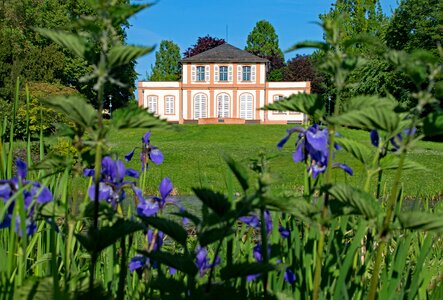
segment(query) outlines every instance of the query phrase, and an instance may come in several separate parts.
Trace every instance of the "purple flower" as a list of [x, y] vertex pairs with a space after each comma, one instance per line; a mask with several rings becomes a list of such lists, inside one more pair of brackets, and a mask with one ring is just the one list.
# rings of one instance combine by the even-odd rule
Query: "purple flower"
[[[131, 188], [139, 197], [140, 193], [136, 190], [134, 182], [123, 180], [126, 176], [134, 178], [138, 178], [139, 174], [136, 170], [128, 168], [128, 170], [122, 161], [118, 160], [113, 160], [111, 157], [107, 156], [102, 159], [101, 177], [100, 177], [98, 201], [105, 201], [113, 206], [125, 199], [125, 195], [124, 188]], [[95, 200], [95, 184], [92, 184], [88, 191], [88, 195], [91, 200]], [[92, 169], [86, 169], [82, 172], [84, 176], [94, 176], [96, 170]]]
[[294, 273], [290, 268], [286, 268], [284, 275], [284, 279], [287, 283], [291, 284], [291, 285], [295, 283], [296, 279], [296, 275]]
[[[321, 173], [325, 172], [328, 161], [329, 147], [328, 132], [327, 128], [321, 129], [318, 124], [316, 124], [306, 129], [299, 127], [295, 127], [287, 130], [287, 134], [277, 145], [278, 149], [281, 149], [285, 143], [289, 140], [290, 136], [295, 132], [299, 133], [295, 144], [296, 146], [293, 156], [293, 162], [309, 162], [308, 171], [314, 179]], [[343, 164], [337, 164], [337, 166], [349, 173], [352, 173], [349, 167]], [[339, 149], [338, 145], [334, 144], [334, 148], [337, 150]]]
[[[151, 131], [149, 131], [142, 137], [141, 142], [142, 140], [142, 146], [140, 155], [140, 159], [142, 164], [142, 171], [143, 171], [148, 167], [149, 163], [151, 160], [154, 164], [158, 165], [162, 163], [164, 159], [164, 157], [161, 151], [155, 146], [151, 145], [150, 140], [151, 135]], [[126, 155], [125, 156], [125, 160], [129, 162], [132, 158], [134, 154], [135, 150], [135, 147], [133, 150]]]
[[173, 187], [172, 183], [169, 178], [170, 177], [165, 177], [161, 182], [159, 186], [159, 191], [162, 198], [154, 197], [151, 199], [142, 199], [137, 206], [137, 212], [139, 216], [143, 216], [147, 217], [155, 215], [159, 210], [163, 209], [166, 202], [175, 202], [172, 200], [167, 200], [167, 198], [172, 191]]
[[281, 237], [286, 239], [290, 237], [290, 231], [286, 228], [282, 227], [284, 226], [279, 226], [279, 232], [281, 236]]
[[[259, 218], [258, 217], [254, 215], [249, 215], [251, 216], [244, 216], [239, 218], [239, 222], [240, 221], [257, 230], [260, 230], [261, 227]], [[264, 215], [267, 235], [268, 234], [272, 231], [272, 219], [268, 210], [265, 210]]]
[[164, 236], [163, 232], [159, 231], [154, 231], [151, 229], [149, 229], [147, 234], [147, 238], [149, 250], [154, 252], [158, 251], [163, 244], [163, 240]]
[[132, 272], [136, 270], [140, 270], [147, 266], [148, 265], [148, 261], [147, 257], [141, 255], [137, 255], [130, 259], [129, 266], [130, 272]]
[[380, 146], [379, 145], [379, 137], [378, 132], [374, 129], [372, 130], [371, 130], [370, 134], [370, 138], [372, 145], [374, 145], [376, 147]]
[[210, 259], [208, 258], [208, 254], [207, 250], [203, 247], [198, 246], [197, 249], [196, 258], [195, 263], [200, 273], [200, 277], [202, 277], [207, 269], [209, 269], [219, 264], [220, 264], [220, 257], [217, 256], [214, 260], [212, 264], [209, 263]]
[[[35, 205], [32, 204], [34, 200], [36, 205], [42, 205], [53, 200], [52, 194], [50, 190], [39, 182], [35, 181], [26, 180], [27, 172], [27, 164], [20, 159], [16, 159], [17, 173], [17, 177], [14, 177], [9, 180], [0, 180], [0, 197], [5, 203], [19, 191], [20, 184], [26, 187], [23, 191], [24, 205], [26, 216], [26, 234], [29, 236], [36, 232], [37, 226], [34, 220]], [[13, 213], [15, 205], [15, 199], [10, 204], [2, 220], [0, 220], [0, 228], [6, 228], [11, 226], [13, 218]], [[20, 226], [20, 217], [16, 215], [15, 226], [15, 231], [21, 236], [23, 233]]]

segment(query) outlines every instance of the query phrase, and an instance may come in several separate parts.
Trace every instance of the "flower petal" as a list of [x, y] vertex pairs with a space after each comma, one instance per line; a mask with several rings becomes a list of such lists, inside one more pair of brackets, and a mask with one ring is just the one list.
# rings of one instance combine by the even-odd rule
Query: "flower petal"
[[156, 147], [152, 147], [149, 153], [149, 157], [151, 161], [158, 165], [162, 163], [164, 159], [164, 157], [161, 151]]
[[165, 200], [168, 195], [172, 192], [173, 187], [172, 183], [169, 178], [170, 177], [164, 177], [159, 186], [159, 190], [163, 200]]
[[341, 168], [343, 170], [347, 173], [352, 176], [353, 175], [353, 171], [352, 168], [345, 164], [341, 163], [333, 163], [332, 166], [335, 167]]
[[146, 132], [144, 136], [142, 138], [142, 142], [145, 144], [149, 144], [150, 142], [151, 131], [147, 131], [149, 132]]
[[94, 176], [95, 172], [95, 170], [93, 169], [89, 169], [87, 168], [83, 170], [83, 176], [88, 177]]
[[301, 162], [305, 160], [304, 150], [304, 146], [305, 142], [303, 141], [301, 141], [297, 146], [297, 147], [294, 153], [293, 154], [293, 161], [296, 162]]
[[293, 284], [294, 284], [296, 280], [296, 276], [293, 271], [289, 268], [286, 268], [284, 276], [284, 280], [288, 283], [292, 285]]
[[379, 136], [377, 130], [373, 129], [374, 130], [371, 130], [370, 134], [370, 138], [372, 145], [374, 145], [376, 147], [380, 146], [379, 145]]
[[286, 239], [289, 238], [290, 234], [290, 231], [288, 229], [281, 226], [279, 226], [279, 232], [281, 236], [281, 237]]
[[27, 167], [26, 163], [19, 158], [16, 159], [17, 173], [19, 178], [25, 179], [27, 174]]
[[125, 155], [125, 161], [129, 162], [129, 160], [130, 162], [135, 152], [135, 147], [132, 151]]
[[125, 175], [131, 177], [135, 178], [139, 178], [139, 172], [135, 170], [130, 168], [131, 169], [126, 169], [126, 171]]

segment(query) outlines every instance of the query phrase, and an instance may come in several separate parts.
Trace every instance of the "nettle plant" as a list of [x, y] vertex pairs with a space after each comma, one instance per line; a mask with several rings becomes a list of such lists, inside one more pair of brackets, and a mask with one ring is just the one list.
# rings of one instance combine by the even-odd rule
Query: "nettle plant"
[[[174, 185], [167, 176], [159, 183], [159, 197], [144, 194], [148, 172], [155, 172], [155, 165], [164, 161], [162, 151], [150, 143], [150, 130], [142, 138], [140, 156], [142, 173], [128, 167], [106, 147], [107, 135], [113, 130], [169, 126], [142, 109], [129, 108], [116, 111], [111, 122], [104, 124], [101, 114], [104, 84], [119, 84], [112, 76], [114, 68], [149, 52], [151, 48], [122, 45], [114, 30], [146, 5], [124, 5], [119, 1], [90, 1], [92, 15], [75, 20], [79, 31], [70, 33], [43, 29], [35, 29], [90, 63], [94, 72], [84, 80], [95, 80], [99, 107], [98, 112], [79, 96], [51, 98], [45, 101], [46, 105], [66, 115], [75, 124], [61, 131], [78, 150], [81, 172], [68, 160], [50, 156], [35, 165], [27, 161], [38, 180], [25, 180], [25, 165], [18, 160], [18, 177], [12, 178], [12, 150], [7, 157], [2, 153], [2, 176], [7, 179], [0, 181], [0, 225], [11, 229], [2, 231], [0, 256], [8, 261], [6, 268], [1, 267], [2, 296], [19, 298], [42, 297], [58, 299], [92, 298], [103, 299], [258, 298], [282, 299], [441, 298], [443, 287], [441, 282], [443, 215], [437, 211], [407, 211], [402, 208], [401, 176], [404, 169], [424, 168], [407, 159], [407, 152], [423, 135], [442, 134], [443, 113], [439, 111], [428, 113], [436, 103], [433, 86], [442, 75], [441, 65], [434, 58], [386, 50], [385, 58], [411, 77], [421, 89], [415, 96], [418, 104], [412, 112], [396, 112], [397, 101], [373, 96], [362, 96], [342, 101], [347, 75], [365, 61], [347, 54], [347, 49], [339, 47], [339, 34], [333, 22], [324, 23], [326, 41], [296, 45], [294, 49], [304, 46], [317, 47], [326, 52], [322, 69], [331, 77], [336, 89], [335, 112], [330, 116], [326, 115], [319, 96], [301, 93], [269, 105], [263, 109], [302, 112], [325, 124], [291, 128], [280, 142], [276, 139], [277, 148], [285, 147], [295, 139], [293, 162], [306, 164], [302, 195], [290, 190], [278, 195], [270, 191], [275, 180], [268, 165], [269, 158], [262, 154], [250, 161], [249, 170], [225, 154], [224, 158], [232, 174], [227, 177], [227, 194], [202, 187], [192, 189], [202, 204], [201, 213], [191, 213], [170, 196]], [[355, 176], [352, 168], [335, 160], [335, 151], [346, 151], [366, 167], [362, 186], [355, 186], [335, 181], [333, 171]], [[342, 126], [367, 130], [373, 148], [339, 135]], [[81, 176], [92, 178], [79, 213], [71, 182]], [[380, 186], [386, 170], [394, 170], [393, 182], [383, 192]], [[234, 193], [234, 177], [242, 192]], [[136, 148], [124, 157], [128, 161], [132, 159]]]

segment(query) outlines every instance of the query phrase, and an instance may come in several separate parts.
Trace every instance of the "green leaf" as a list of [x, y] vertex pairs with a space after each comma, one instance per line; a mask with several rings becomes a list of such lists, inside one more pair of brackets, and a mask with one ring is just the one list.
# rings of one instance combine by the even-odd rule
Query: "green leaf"
[[144, 224], [149, 225], [161, 231], [185, 247], [186, 247], [187, 235], [188, 237], [186, 230], [182, 226], [175, 222], [171, 220], [164, 219], [159, 217], [140, 217]]
[[145, 227], [140, 223], [128, 220], [119, 219], [111, 226], [103, 227], [95, 231], [91, 228], [87, 234], [76, 234], [77, 239], [88, 252], [92, 252], [94, 251], [99, 252], [121, 239], [121, 238], [138, 231], [145, 229]]
[[337, 200], [355, 209], [355, 213], [360, 214], [364, 216], [368, 219], [376, 218], [381, 212], [381, 208], [380, 205], [374, 197], [367, 193], [363, 191], [345, 184], [335, 184], [337, 185], [327, 186], [324, 187], [325, 191], [329, 193], [333, 197]]
[[320, 210], [314, 205], [306, 201], [304, 197], [291, 194], [284, 194], [279, 196], [267, 197], [265, 199], [265, 204], [275, 207], [285, 212], [289, 212], [298, 218], [305, 220], [311, 220], [320, 213]]
[[94, 127], [97, 121], [97, 111], [89, 104], [88, 104], [84, 98], [78, 95], [77, 95], [67, 97], [63, 96], [57, 96], [46, 99], [42, 99], [41, 101], [44, 105], [64, 114], [70, 119], [79, 125], [84, 128], [89, 128]]
[[225, 161], [226, 162], [238, 181], [245, 192], [249, 187], [247, 171], [244, 167], [237, 162], [233, 160], [233, 158], [226, 154], [224, 154], [223, 157]]
[[158, 251], [154, 252], [138, 251], [143, 255], [148, 257], [153, 260], [157, 261], [157, 262], [174, 268], [187, 274], [191, 276], [195, 276], [197, 274], [198, 270], [192, 258], [183, 254], [166, 252]]
[[328, 118], [327, 121], [333, 124], [337, 125], [348, 126], [368, 130], [377, 129], [386, 131], [390, 133], [394, 132], [398, 127], [400, 122], [400, 118], [395, 112], [384, 107], [371, 107], [367, 108], [364, 108], [360, 110], [353, 110], [345, 112], [338, 116], [333, 116]]
[[84, 58], [87, 47], [87, 41], [78, 35], [63, 31], [47, 29], [39, 28], [34, 28], [35, 31], [48, 38], [52, 40], [56, 43], [69, 50], [78, 56]]
[[306, 114], [310, 116], [316, 116], [321, 114], [324, 110], [324, 105], [319, 97], [315, 94], [307, 94], [301, 93], [299, 94], [294, 94], [289, 97], [279, 101], [269, 104], [262, 109], [267, 110], [273, 110], [288, 111], [301, 112]]
[[192, 188], [195, 194], [203, 203], [214, 211], [218, 216], [222, 217], [231, 209], [231, 205], [227, 198], [222, 194], [208, 189], [202, 188]]
[[299, 49], [306, 48], [313, 48], [325, 51], [326, 53], [329, 49], [329, 45], [327, 43], [314, 41], [303, 41], [292, 46], [284, 52], [291, 52]]
[[151, 47], [132, 46], [126, 45], [118, 45], [120, 46], [115, 46], [109, 51], [108, 56], [108, 62], [111, 67], [115, 67], [127, 64], [142, 56], [150, 52], [155, 48]]
[[225, 238], [234, 233], [233, 229], [222, 227], [224, 228], [214, 228], [207, 230], [201, 231], [198, 235], [199, 244], [203, 247], [217, 241], [219, 241]]
[[230, 265], [225, 267], [220, 270], [220, 276], [222, 280], [227, 280], [232, 278], [245, 277], [249, 275], [260, 274], [268, 273], [268, 272], [276, 270], [275, 266], [271, 264], [257, 263], [241, 263], [237, 264]]
[[439, 135], [443, 134], [443, 112], [431, 112], [423, 121], [423, 130], [425, 135], [428, 136]]
[[72, 166], [73, 160], [66, 157], [64, 157], [54, 154], [49, 154], [44, 160], [40, 161], [35, 164], [34, 163], [30, 169], [31, 170], [44, 170], [49, 174], [54, 174], [62, 172], [64, 172], [67, 167]]
[[147, 128], [159, 127], [163, 127], [170, 126], [166, 120], [159, 119], [152, 114], [141, 108], [137, 107], [129, 107], [116, 110], [113, 114], [112, 125], [117, 129]]
[[398, 215], [399, 220], [403, 228], [407, 229], [416, 230], [429, 231], [437, 233], [443, 233], [443, 213], [432, 213], [416, 211], [411, 211], [409, 212], [400, 212]]
[[367, 162], [371, 155], [371, 152], [366, 145], [364, 145], [356, 141], [342, 137], [338, 137], [336, 140], [337, 144], [343, 148], [343, 149], [349, 153], [355, 158], [364, 164]]
[[[384, 170], [395, 170], [399, 168], [400, 158], [400, 157], [394, 154], [390, 154], [392, 155], [388, 155], [380, 160], [380, 168]], [[402, 170], [424, 171], [429, 171], [429, 169], [417, 162], [411, 160], [407, 158], [404, 159]]]

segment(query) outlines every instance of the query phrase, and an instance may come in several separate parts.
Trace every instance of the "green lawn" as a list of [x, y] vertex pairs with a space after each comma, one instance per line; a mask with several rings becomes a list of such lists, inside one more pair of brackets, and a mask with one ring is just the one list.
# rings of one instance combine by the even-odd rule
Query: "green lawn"
[[[292, 127], [288, 125], [179, 125], [173, 130], [169, 129], [152, 129], [151, 143], [161, 149], [165, 157], [164, 163], [159, 166], [151, 164], [149, 171], [150, 193], [157, 187], [162, 177], [169, 176], [174, 184], [179, 195], [187, 195], [192, 194], [191, 187], [204, 186], [221, 191], [225, 190], [228, 170], [221, 156], [223, 152], [247, 165], [250, 158], [255, 158], [261, 151], [273, 157], [269, 164], [276, 179], [273, 189], [280, 191], [284, 189], [300, 190], [302, 185], [303, 171], [303, 165], [292, 162], [292, 152], [294, 148], [295, 136], [289, 141], [282, 151], [277, 151], [276, 144], [285, 134], [285, 129]], [[442, 193], [443, 179], [443, 143], [419, 142], [414, 150], [410, 154], [410, 158], [429, 168], [428, 172], [423, 171], [405, 172], [402, 180], [405, 194], [412, 196], [434, 196]], [[111, 150], [117, 152], [120, 159], [135, 146], [140, 146], [144, 130], [127, 130], [114, 133], [111, 137], [110, 142]], [[348, 164], [354, 169], [354, 176], [347, 176], [340, 169], [335, 170], [334, 177], [338, 180], [344, 180], [360, 186], [364, 178], [364, 167], [347, 153], [342, 150], [337, 153], [334, 161], [341, 162]], [[363, 131], [344, 129], [340, 133], [344, 136], [356, 139], [372, 147], [370, 143], [368, 133]], [[140, 170], [140, 163], [138, 159], [139, 150], [128, 166]], [[386, 177], [389, 184], [391, 172]]]

